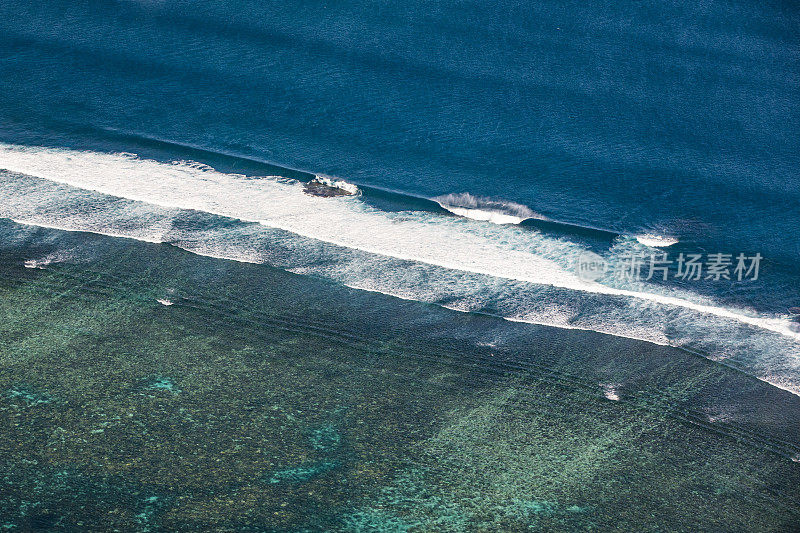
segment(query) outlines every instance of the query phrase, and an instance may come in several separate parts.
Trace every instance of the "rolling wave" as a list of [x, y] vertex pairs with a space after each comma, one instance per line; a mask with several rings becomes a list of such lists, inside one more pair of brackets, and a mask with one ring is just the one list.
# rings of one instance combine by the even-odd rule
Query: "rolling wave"
[[678, 243], [678, 239], [674, 237], [651, 234], [636, 235], [635, 238], [639, 243], [649, 247], [658, 248], [668, 247]]
[[534, 219], [547, 220], [547, 218], [535, 212], [528, 207], [517, 203], [476, 196], [466, 192], [449, 194], [433, 198], [441, 207], [454, 214], [475, 220], [486, 221], [498, 224], [518, 224], [527, 219]]
[[[551, 219], [544, 215], [534, 211], [528, 206], [505, 200], [501, 200], [478, 196], [463, 192], [438, 196], [431, 199], [448, 212], [469, 219], [497, 224], [511, 224], [518, 225], [523, 224], [527, 227], [534, 227], [542, 230], [561, 234], [590, 236], [606, 240], [614, 239], [625, 235], [609, 230]], [[641, 244], [653, 248], [663, 248], [671, 246], [680, 242], [677, 238], [671, 236], [652, 233], [630, 236]]]
[[[585, 247], [513, 224], [472, 224], [428, 211], [385, 211], [345, 197], [321, 198], [305, 195], [301, 181], [277, 177], [246, 177], [187, 162], [163, 163], [130, 155], [0, 144], [0, 162], [3, 200], [0, 215], [24, 223], [169, 243], [202, 255], [270, 264], [296, 272], [324, 276], [349, 286], [437, 304], [462, 311], [490, 313], [511, 320], [597, 331], [692, 349], [734, 365], [777, 386], [800, 395], [800, 366], [796, 357], [800, 335], [785, 317], [764, 316], [742, 309], [732, 309], [688, 291], [638, 285], [618, 288], [578, 278], [570, 267]], [[533, 212], [527, 207], [460, 194], [437, 199], [445, 209], [465, 209], [482, 220], [528, 219]], [[241, 222], [220, 225], [207, 216], [225, 217]]]

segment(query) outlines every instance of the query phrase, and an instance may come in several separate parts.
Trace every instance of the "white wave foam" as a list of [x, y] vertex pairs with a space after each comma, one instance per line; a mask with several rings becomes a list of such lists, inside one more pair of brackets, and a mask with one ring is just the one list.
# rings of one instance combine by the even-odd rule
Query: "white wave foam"
[[671, 246], [678, 243], [678, 239], [674, 237], [651, 234], [643, 234], [635, 236], [635, 239], [640, 243], [646, 246], [656, 248], [662, 248]]
[[600, 384], [603, 391], [604, 396], [608, 399], [614, 401], [619, 401], [620, 398], [618, 390], [619, 388], [619, 384], [615, 384]]
[[[192, 209], [253, 222], [349, 248], [411, 261], [417, 261], [456, 270], [598, 294], [625, 296], [664, 305], [680, 307], [733, 320], [800, 340], [800, 336], [790, 328], [787, 320], [758, 317], [711, 304], [699, 303], [672, 296], [609, 287], [595, 282], [582, 280], [553, 261], [531, 252], [530, 244], [517, 233], [514, 245], [508, 243], [508, 234], [501, 236], [507, 241], [501, 245], [492, 233], [477, 233], [439, 219], [433, 224], [421, 214], [402, 218], [339, 198], [319, 199], [302, 194], [302, 185], [297, 182], [281, 182], [275, 178], [251, 179], [181, 163], [169, 165], [150, 160], [141, 160], [126, 154], [111, 154], [0, 144], [0, 166], [18, 173], [36, 176], [59, 183], [169, 208]], [[466, 204], [479, 201], [470, 195], [458, 196]]]
[[500, 246], [485, 235], [461, 231], [442, 219], [434, 225], [413, 216], [401, 220], [365, 206], [328, 199], [324, 204], [303, 194], [299, 183], [283, 183], [267, 178], [256, 180], [182, 164], [169, 165], [126, 155], [25, 147], [0, 144], [0, 163], [4, 168], [81, 188], [170, 208], [194, 209], [262, 224], [346, 247], [407, 260], [418, 261], [452, 269], [594, 293], [630, 297], [720, 316], [796, 338], [785, 320], [763, 318], [670, 296], [614, 288], [581, 279], [552, 261], [515, 246]]
[[33, 259], [25, 260], [23, 264], [25, 268], [36, 269], [43, 269], [52, 262], [52, 261], [47, 258], [41, 259]]
[[528, 207], [517, 203], [474, 196], [468, 193], [454, 193], [433, 198], [440, 206], [454, 214], [467, 218], [480, 221], [486, 221], [497, 224], [518, 224], [528, 218], [546, 219], [547, 218], [533, 211]]
[[[47, 226], [157, 242], [167, 241], [202, 255], [255, 262], [269, 262], [291, 270], [318, 273], [355, 287], [417, 300], [430, 301], [464, 311], [483, 310], [489, 293], [503, 301], [496, 313], [507, 319], [569, 328], [593, 330], [665, 344], [693, 344], [715, 330], [722, 341], [737, 344], [740, 352], [762, 353], [765, 359], [751, 364], [754, 375], [771, 378], [797, 393], [800, 389], [795, 361], [784, 358], [776, 361], [774, 353], [796, 353], [800, 334], [792, 330], [789, 321], [730, 308], [689, 293], [660, 293], [611, 287], [596, 282], [580, 280], [567, 266], [584, 248], [516, 227], [472, 225], [429, 213], [388, 213], [345, 198], [315, 198], [304, 194], [300, 183], [282, 178], [246, 179], [239, 175], [221, 173], [202, 165], [161, 163], [124, 155], [0, 144], [0, 168], [85, 190], [128, 199], [146, 207], [135, 209], [111, 203], [106, 212], [73, 206], [78, 213], [65, 220], [60, 213], [42, 214], [35, 208], [40, 196], [51, 195], [49, 207], [65, 198], [65, 191], [7, 192], [16, 200], [0, 204], [0, 215], [12, 218], [21, 211], [27, 215], [16, 220]], [[321, 251], [307, 247], [282, 259], [252, 242], [277, 237], [260, 235], [252, 229], [244, 236], [213, 229], [179, 233], [167, 223], [174, 209], [206, 212], [252, 222], [362, 254], [355, 258], [342, 253], [335, 260], [313, 262], [308, 257]], [[774, 339], [734, 330], [743, 326], [786, 337], [793, 344], [775, 351]], [[610, 298], [625, 304], [591, 309], [583, 301]], [[439, 267], [453, 273], [446, 276], [414, 265]], [[164, 208], [163, 220], [142, 213]], [[290, 251], [300, 245], [283, 240], [279, 244]], [[382, 261], [395, 261], [381, 270]], [[546, 293], [537, 287], [555, 288]]]
[[36, 269], [45, 269], [49, 264], [56, 263], [67, 261], [71, 258], [71, 253], [64, 251], [59, 251], [48, 254], [42, 257], [25, 260], [23, 264], [25, 268]]

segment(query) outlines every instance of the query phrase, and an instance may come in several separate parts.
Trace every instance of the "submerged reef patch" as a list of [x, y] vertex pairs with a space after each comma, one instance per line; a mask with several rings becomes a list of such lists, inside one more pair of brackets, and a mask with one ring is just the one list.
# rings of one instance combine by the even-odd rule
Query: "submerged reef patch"
[[177, 387], [172, 379], [167, 377], [160, 377], [151, 381], [145, 388], [149, 390], [157, 390], [166, 391], [174, 394], [178, 394], [182, 392], [181, 389], [177, 388]]
[[50, 403], [54, 400], [47, 392], [39, 392], [29, 386], [21, 385], [13, 387], [7, 391], [6, 395], [7, 397], [20, 403], [27, 407]]
[[280, 483], [284, 482], [293, 483], [303, 483], [322, 475], [332, 470], [337, 467], [337, 463], [332, 461], [318, 461], [320, 462], [308, 463], [277, 471], [269, 479], [269, 483]]

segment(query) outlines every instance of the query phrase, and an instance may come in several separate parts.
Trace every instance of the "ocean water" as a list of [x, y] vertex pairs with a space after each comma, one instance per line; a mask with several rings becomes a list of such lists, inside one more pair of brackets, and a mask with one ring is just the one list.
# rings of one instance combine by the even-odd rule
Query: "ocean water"
[[[0, 524], [10, 529], [235, 530], [461, 531], [482, 530], [788, 530], [800, 515], [800, 324], [788, 309], [800, 305], [800, 114], [800, 10], [793, 2], [341, 2], [17, 2], [0, 4], [0, 290], [3, 294], [0, 416], [4, 417]], [[657, 254], [673, 259], [665, 277], [582, 276], [579, 267], [589, 257], [614, 265]], [[729, 279], [682, 279], [674, 259], [730, 253]], [[354, 196], [321, 198], [303, 190], [317, 174], [357, 186]], [[735, 276], [736, 255], [761, 256], [759, 275]]]

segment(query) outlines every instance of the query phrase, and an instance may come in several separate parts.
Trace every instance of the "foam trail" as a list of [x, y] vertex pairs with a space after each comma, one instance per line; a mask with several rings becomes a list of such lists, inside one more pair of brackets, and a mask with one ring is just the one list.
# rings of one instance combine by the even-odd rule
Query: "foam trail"
[[154, 237], [143, 236], [139, 235], [134, 236], [115, 232], [101, 231], [93, 229], [72, 227], [64, 224], [51, 224], [43, 222], [13, 218], [8, 218], [13, 222], [23, 225], [66, 231], [83, 232], [107, 236], [109, 237], [129, 239], [157, 244], [162, 244], [164, 241]]
[[302, 184], [275, 178], [253, 179], [238, 175], [221, 173], [205, 167], [183, 163], [168, 164], [136, 158], [128, 154], [110, 154], [49, 148], [19, 146], [0, 143], [0, 167], [19, 173], [36, 176], [55, 182], [163, 207], [196, 210], [253, 222], [355, 250], [472, 273], [596, 294], [627, 297], [656, 304], [686, 309], [731, 320], [773, 332], [800, 341], [800, 333], [793, 331], [788, 320], [755, 316], [736, 310], [668, 295], [609, 287], [596, 282], [584, 281], [555, 262], [533, 252], [530, 232], [504, 233], [502, 242], [490, 231], [481, 232], [452, 220], [425, 214], [397, 215], [376, 210], [350, 198], [313, 198], [302, 193]]

